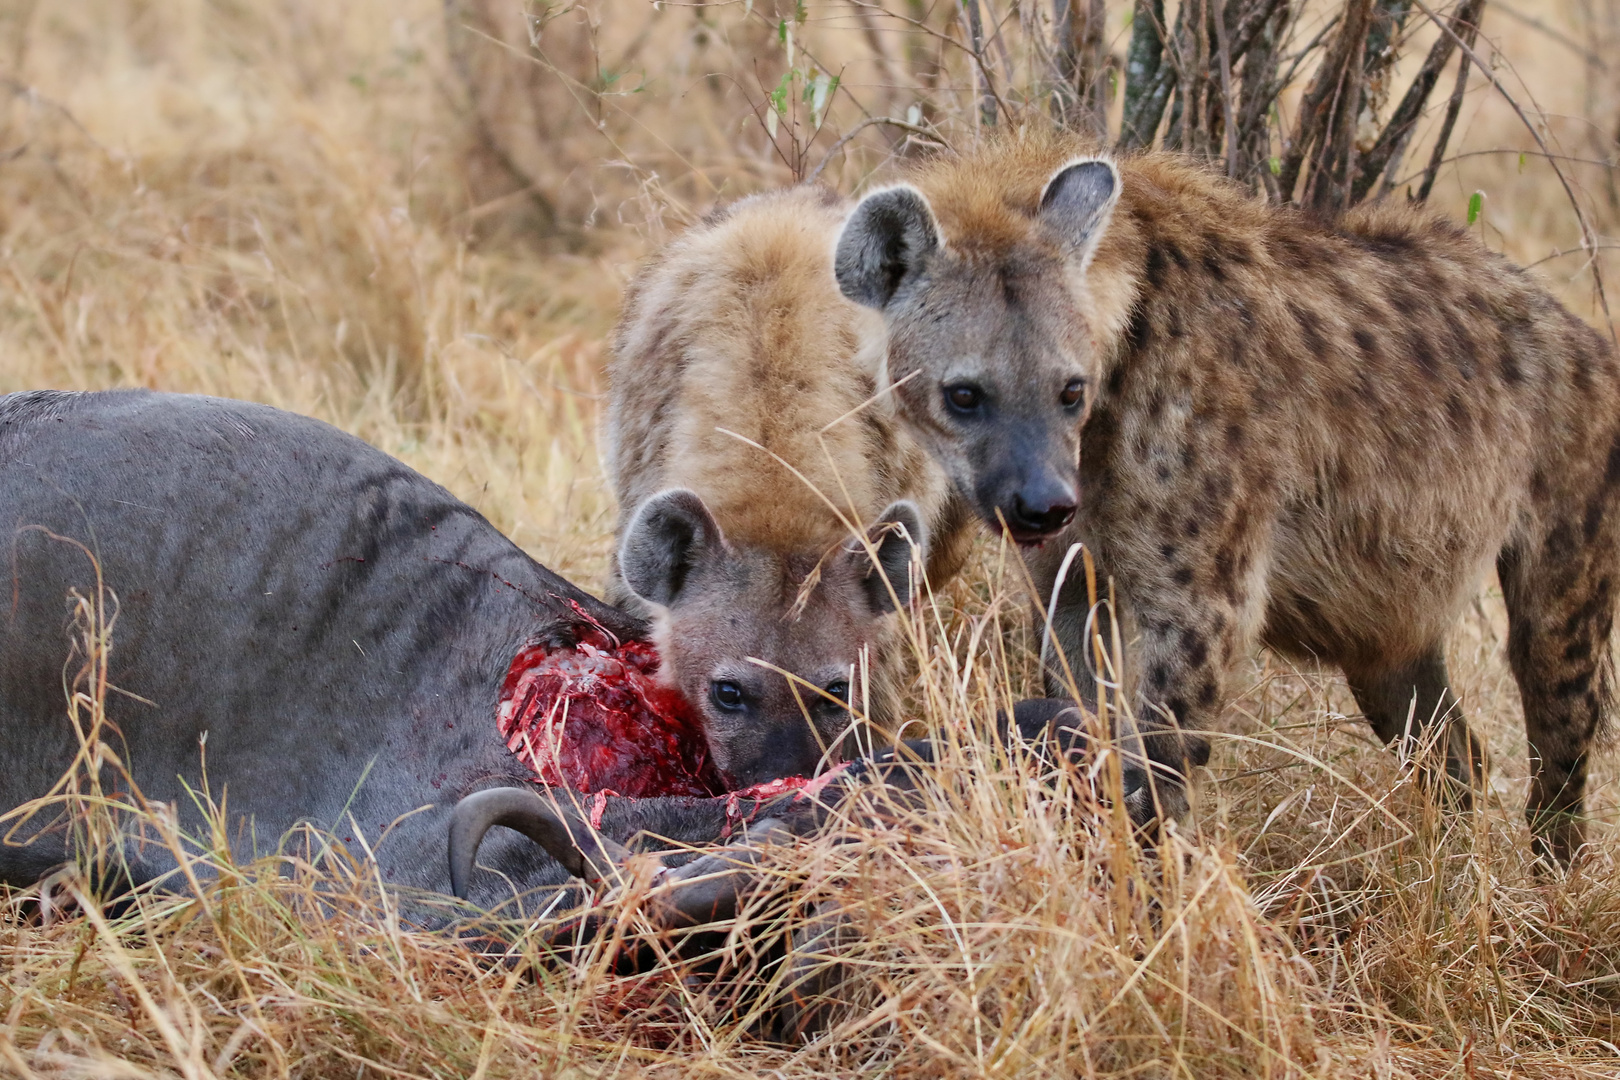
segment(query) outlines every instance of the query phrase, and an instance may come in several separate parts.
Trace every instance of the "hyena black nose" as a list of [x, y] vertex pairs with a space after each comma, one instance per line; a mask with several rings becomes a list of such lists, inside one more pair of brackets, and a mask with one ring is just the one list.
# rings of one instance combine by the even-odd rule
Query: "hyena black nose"
[[1055, 489], [1045, 493], [1033, 493], [1027, 502], [1023, 492], [1015, 494], [1012, 518], [1007, 522], [1015, 533], [1049, 535], [1058, 531], [1070, 523], [1076, 512], [1074, 494], [1069, 489]]

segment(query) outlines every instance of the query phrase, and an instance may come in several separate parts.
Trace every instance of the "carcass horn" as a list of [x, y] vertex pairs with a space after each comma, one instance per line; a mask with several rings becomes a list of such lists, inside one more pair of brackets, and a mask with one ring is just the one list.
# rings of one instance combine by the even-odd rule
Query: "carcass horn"
[[573, 812], [544, 800], [539, 794], [527, 788], [494, 788], [467, 795], [456, 804], [450, 824], [449, 857], [452, 891], [457, 898], [468, 899], [467, 889], [480, 843], [491, 826], [500, 825], [520, 832], [532, 839], [574, 876], [587, 880], [599, 880], [626, 863], [632, 853], [622, 845], [600, 834]]

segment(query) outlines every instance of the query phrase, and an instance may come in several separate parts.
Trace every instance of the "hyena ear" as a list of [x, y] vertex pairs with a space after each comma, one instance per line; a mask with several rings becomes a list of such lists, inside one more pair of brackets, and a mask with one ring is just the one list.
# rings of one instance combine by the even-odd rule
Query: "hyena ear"
[[1040, 202], [1040, 220], [1047, 230], [1059, 240], [1082, 270], [1088, 265], [1107, 226], [1121, 191], [1121, 177], [1113, 162], [1100, 158], [1087, 158], [1071, 161], [1056, 172], [1047, 183]]
[[626, 532], [619, 551], [619, 570], [626, 584], [640, 599], [666, 608], [672, 606], [684, 586], [691, 571], [707, 553], [724, 542], [719, 526], [700, 497], [688, 489], [670, 489], [647, 498], [637, 510]]
[[928, 256], [941, 246], [938, 226], [927, 200], [918, 189], [904, 185], [883, 189], [866, 196], [850, 214], [839, 235], [835, 251], [835, 273], [841, 290], [847, 298], [880, 311], [888, 304], [906, 279], [919, 272]]
[[875, 551], [875, 562], [864, 545], [851, 545], [848, 556], [863, 570], [861, 578], [871, 609], [878, 614], [885, 614], [909, 603], [916, 585], [911, 576], [912, 548], [926, 551], [926, 528], [916, 505], [904, 499], [891, 504], [867, 531], [867, 537]]

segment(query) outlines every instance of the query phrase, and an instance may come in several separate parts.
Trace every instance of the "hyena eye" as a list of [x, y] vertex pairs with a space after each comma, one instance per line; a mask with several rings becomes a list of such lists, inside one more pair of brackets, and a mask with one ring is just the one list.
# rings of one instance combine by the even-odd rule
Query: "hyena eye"
[[741, 687], [734, 682], [726, 680], [717, 680], [711, 683], [711, 697], [717, 707], [726, 711], [736, 711], [744, 707], [744, 696]]
[[976, 410], [982, 402], [983, 397], [982, 390], [966, 383], [945, 387], [945, 398], [952, 410], [961, 413], [970, 413]]
[[1084, 379], [1074, 379], [1067, 384], [1060, 395], [1060, 402], [1064, 408], [1073, 408], [1083, 400], [1085, 384]]
[[830, 696], [847, 705], [849, 698], [849, 685], [847, 681], [840, 679], [829, 683], [825, 688], [826, 693]]

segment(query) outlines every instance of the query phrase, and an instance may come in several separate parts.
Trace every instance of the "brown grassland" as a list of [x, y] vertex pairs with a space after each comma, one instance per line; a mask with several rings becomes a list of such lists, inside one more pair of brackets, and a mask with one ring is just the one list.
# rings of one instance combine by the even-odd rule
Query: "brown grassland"
[[[1592, 853], [1568, 876], [1536, 877], [1521, 816], [1527, 773], [1517, 696], [1502, 657], [1503, 620], [1494, 580], [1449, 645], [1462, 699], [1495, 758], [1488, 805], [1462, 821], [1435, 814], [1394, 756], [1376, 746], [1337, 676], [1257, 656], [1198, 784], [1196, 819], [1152, 860], [1133, 850], [1116, 817], [1042, 790], [1025, 763], [1004, 761], [976, 732], [994, 707], [1036, 687], [1028, 621], [1012, 554], [987, 537], [974, 570], [914, 614], [916, 723], [951, 735], [943, 779], [925, 811], [773, 855], [771, 869], [791, 896], [841, 901], [861, 935], [846, 947], [849, 1005], [829, 1032], [804, 1046], [773, 1046], [750, 1033], [758, 1002], [673, 967], [638, 982], [612, 977], [599, 951], [560, 968], [478, 963], [456, 942], [404, 926], [361, 864], [337, 850], [318, 863], [236, 865], [205, 842], [187, 848], [212, 882], [196, 897], [149, 896], [117, 916], [84, 909], [43, 925], [19, 921], [16, 896], [0, 895], [0, 1075], [130, 1077], [842, 1076], [1329, 1077], [1614, 1077], [1620, 1074], [1620, 755], [1605, 754], [1594, 773]], [[614, 513], [596, 449], [605, 343], [622, 283], [651, 245], [721, 200], [808, 174], [852, 192], [901, 154], [976, 138], [987, 100], [956, 3], [742, 0], [713, 5], [601, 0], [549, 7], [519, 0], [0, 0], [0, 390], [142, 386], [247, 398], [321, 417], [395, 454], [471, 503], [542, 562], [595, 591], [603, 575]], [[1464, 217], [1474, 191], [1485, 241], [1540, 270], [1566, 303], [1606, 327], [1594, 283], [1618, 219], [1613, 159], [1620, 98], [1620, 13], [1611, 0], [1519, 0], [1488, 11], [1476, 49], [1560, 160], [1595, 239], [1584, 251], [1573, 205], [1533, 135], [1477, 68], [1431, 202]], [[996, 0], [975, 9], [1006, 32], [982, 49], [1005, 122], [1039, 113], [1041, 2]], [[1302, 42], [1326, 26], [1326, 6], [1306, 4], [1295, 34]], [[1108, 4], [1109, 43], [1122, 56], [1128, 4]], [[1414, 14], [1406, 74], [1436, 35]], [[94, 719], [102, 696], [84, 682], [72, 707]], [[636, 897], [606, 896], [634, 930]], [[1408, 156], [1420, 172], [1433, 117]], [[538, 950], [532, 927], [512, 947], [519, 958]], [[93, 657], [108, 628], [81, 624]], [[856, 129], [864, 114], [906, 121]]]

